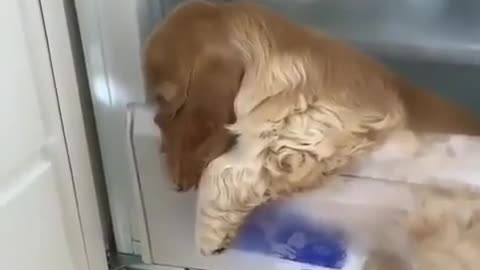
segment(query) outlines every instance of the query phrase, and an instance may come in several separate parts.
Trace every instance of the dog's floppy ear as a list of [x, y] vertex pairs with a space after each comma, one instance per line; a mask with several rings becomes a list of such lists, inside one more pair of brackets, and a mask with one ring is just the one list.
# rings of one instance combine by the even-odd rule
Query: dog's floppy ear
[[208, 2], [198, 1], [183, 5], [175, 10], [150, 36], [145, 50], [144, 69], [147, 97], [158, 106], [155, 121], [163, 133], [163, 144], [172, 178], [180, 189], [186, 190], [198, 183], [200, 174], [208, 162], [230, 144], [222, 142], [230, 139], [229, 133], [225, 133], [224, 126], [234, 121], [233, 103], [239, 90], [243, 75], [243, 59], [230, 40], [231, 36], [225, 22], [225, 17], [220, 8]]
[[188, 89], [189, 96], [187, 101], [193, 105], [191, 109], [204, 116], [206, 121], [212, 121], [220, 123], [226, 123], [232, 121], [233, 109], [233, 102], [239, 90], [243, 76], [244, 66], [240, 58], [236, 57], [233, 53], [217, 51], [218, 52], [207, 52], [196, 59], [192, 73]]
[[171, 175], [179, 190], [185, 191], [197, 186], [202, 172], [210, 161], [227, 151], [231, 145], [234, 137], [225, 129], [226, 125], [235, 122], [235, 117], [233, 106], [234, 100], [240, 87], [243, 74], [243, 62], [233, 54], [215, 50], [198, 55], [194, 63], [187, 91], [188, 95], [181, 111], [172, 119], [164, 124], [165, 149]]

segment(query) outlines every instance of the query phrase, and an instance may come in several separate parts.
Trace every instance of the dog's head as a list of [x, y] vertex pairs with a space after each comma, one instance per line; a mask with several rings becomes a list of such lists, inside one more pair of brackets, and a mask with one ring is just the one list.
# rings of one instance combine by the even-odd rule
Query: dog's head
[[198, 1], [177, 8], [167, 20], [154, 31], [146, 45], [144, 60], [144, 72], [147, 95], [158, 107], [155, 121], [162, 131], [163, 137], [163, 148], [166, 154], [170, 173], [179, 190], [187, 190], [197, 185], [203, 168], [212, 160], [227, 150], [234, 138], [224, 127], [228, 124], [234, 122], [233, 102], [239, 89], [243, 74], [243, 63], [234, 48], [229, 44], [227, 31], [222, 28], [221, 15], [213, 4]]

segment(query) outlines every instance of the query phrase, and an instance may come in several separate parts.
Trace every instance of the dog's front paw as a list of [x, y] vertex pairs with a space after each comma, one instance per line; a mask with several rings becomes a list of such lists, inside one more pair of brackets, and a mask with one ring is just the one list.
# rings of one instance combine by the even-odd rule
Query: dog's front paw
[[222, 157], [213, 161], [204, 173], [200, 182], [197, 205], [197, 221], [196, 230], [197, 246], [203, 255], [211, 255], [220, 253], [224, 250], [229, 247], [238, 230], [243, 223], [246, 216], [263, 199], [264, 185], [254, 181], [258, 178], [256, 171], [238, 162], [234, 162], [227, 157]]
[[196, 237], [197, 235], [197, 246], [201, 253], [204, 256], [219, 254], [229, 247], [238, 230], [239, 226], [242, 224], [246, 213], [237, 211], [242, 207], [238, 205], [234, 195], [229, 190], [225, 190], [219, 193], [216, 192], [208, 194], [210, 198], [209, 200], [201, 195], [206, 195], [213, 189], [205, 190], [205, 186], [200, 185], [199, 208], [197, 214]]
[[245, 218], [246, 213], [242, 211], [238, 211], [234, 208], [229, 208], [225, 209], [218, 205], [213, 203], [211, 203], [199, 209], [197, 220], [196, 229], [197, 248], [199, 249], [201, 254], [206, 256], [219, 254], [229, 248]]
[[261, 163], [256, 163], [254, 159], [246, 158], [239, 153], [233, 152], [222, 156], [212, 161], [203, 173], [200, 183], [197, 201], [197, 220], [196, 231], [197, 245], [201, 253], [205, 255], [217, 254], [229, 247], [243, 223], [247, 215], [257, 206], [264, 202], [268, 198], [265, 194], [266, 188], [266, 184], [260, 177]]
[[216, 228], [208, 226], [204, 227], [199, 233], [200, 237], [199, 238], [197, 244], [199, 250], [202, 255], [206, 256], [219, 254], [226, 250], [230, 246], [235, 234], [233, 229], [220, 228]]

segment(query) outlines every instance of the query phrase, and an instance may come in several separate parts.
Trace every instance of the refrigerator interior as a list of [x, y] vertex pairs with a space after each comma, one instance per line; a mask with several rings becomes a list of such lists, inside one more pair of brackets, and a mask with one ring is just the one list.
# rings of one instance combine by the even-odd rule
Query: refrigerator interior
[[[136, 179], [137, 205], [141, 211], [138, 216], [142, 222], [143, 236], [141, 240], [144, 247], [142, 255], [143, 261], [149, 264], [164, 265], [200, 269], [226, 269], [231, 270], [254, 269], [298, 269], [299, 264], [253, 253], [236, 250], [230, 250], [221, 255], [207, 257], [201, 256], [193, 243], [194, 239], [195, 209], [196, 193], [192, 191], [187, 193], [178, 193], [174, 191], [174, 187], [168, 179], [164, 165], [165, 156], [158, 151], [160, 140], [158, 129], [152, 122], [153, 112], [149, 107], [139, 104], [129, 106], [128, 116], [129, 134], [131, 145], [131, 160], [134, 165], [134, 174], [131, 179]], [[363, 258], [360, 254], [352, 253], [346, 256], [344, 270], [358, 270], [363, 262]], [[328, 270], [329, 268], [317, 267], [311, 269], [322, 270]]]
[[[152, 124], [150, 112], [144, 106], [143, 84], [141, 73], [141, 51], [145, 38], [151, 30], [180, 0], [144, 0], [126, 1], [104, 0], [77, 0], [77, 8], [92, 96], [105, 174], [117, 253], [140, 255], [145, 263], [151, 264], [204, 269], [276, 269], [280, 267], [270, 260], [257, 258], [236, 252], [214, 258], [203, 258], [197, 255], [193, 245], [193, 214], [195, 193], [178, 194], [170, 186], [157, 145], [161, 134]], [[397, 1], [373, 0], [302, 0], [294, 1], [272, 0], [258, 1], [297, 21], [334, 35], [373, 55], [406, 78], [459, 102], [480, 115], [480, 37], [480, 2], [473, 0], [457, 1], [453, 0]]]

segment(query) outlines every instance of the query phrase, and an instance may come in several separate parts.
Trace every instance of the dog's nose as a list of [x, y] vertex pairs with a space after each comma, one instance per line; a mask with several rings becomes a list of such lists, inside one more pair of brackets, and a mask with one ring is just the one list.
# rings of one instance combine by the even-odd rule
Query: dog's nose
[[158, 113], [156, 113], [154, 117], [154, 122], [157, 126], [161, 126], [161, 121], [160, 114]]
[[203, 170], [203, 160], [195, 158], [193, 153], [184, 159], [181, 165], [179, 176], [181, 180], [183, 190], [189, 190], [193, 188], [196, 188], [200, 180], [201, 174]]
[[180, 162], [177, 162], [177, 166], [175, 166], [174, 170], [173, 179], [176, 186], [176, 189], [178, 192], [182, 192], [186, 190], [186, 188], [184, 184], [185, 182], [183, 179], [182, 170]]

